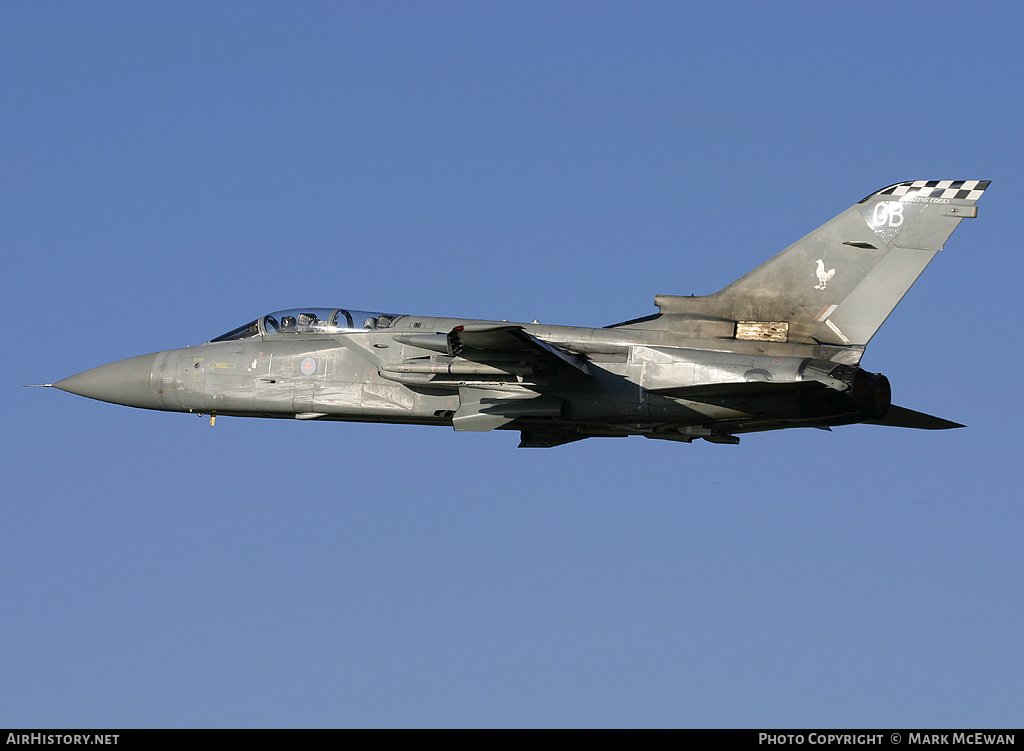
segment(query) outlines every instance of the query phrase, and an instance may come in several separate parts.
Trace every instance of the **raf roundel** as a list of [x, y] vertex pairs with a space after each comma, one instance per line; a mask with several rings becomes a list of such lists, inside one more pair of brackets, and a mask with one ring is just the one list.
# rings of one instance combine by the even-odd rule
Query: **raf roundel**
[[300, 368], [303, 374], [307, 375], [311, 375], [315, 373], [317, 369], [317, 362], [312, 358], [306, 358], [300, 363]]

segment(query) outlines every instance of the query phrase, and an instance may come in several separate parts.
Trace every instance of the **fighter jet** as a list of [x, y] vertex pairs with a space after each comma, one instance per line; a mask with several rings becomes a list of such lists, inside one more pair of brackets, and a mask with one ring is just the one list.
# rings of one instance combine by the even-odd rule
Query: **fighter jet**
[[737, 444], [740, 434], [797, 427], [824, 428], [856, 423], [926, 429], [964, 427], [956, 423], [893, 405], [888, 378], [858, 366], [868, 342], [963, 219], [977, 217], [976, 204], [990, 181], [906, 181], [878, 190], [717, 293], [704, 296], [656, 295], [657, 314], [598, 328], [590, 328], [371, 312], [339, 307], [307, 307], [269, 313], [199, 345], [138, 356], [83, 372], [47, 386], [106, 402], [148, 409], [216, 416], [234, 416], [452, 426], [456, 431], [519, 430], [522, 447], [551, 447], [591, 437], [637, 436], [688, 443], [699, 438], [713, 443]]

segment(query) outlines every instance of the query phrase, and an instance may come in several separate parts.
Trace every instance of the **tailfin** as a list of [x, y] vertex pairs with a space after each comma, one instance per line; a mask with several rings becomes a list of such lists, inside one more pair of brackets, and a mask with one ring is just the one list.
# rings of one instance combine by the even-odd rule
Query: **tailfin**
[[963, 218], [976, 217], [975, 203], [991, 181], [963, 180], [959, 181], [915, 181], [895, 184], [872, 194], [716, 294], [701, 297], [657, 296], [655, 301], [663, 313], [635, 326], [646, 328], [660, 328], [698, 336], [826, 345], [863, 349]]

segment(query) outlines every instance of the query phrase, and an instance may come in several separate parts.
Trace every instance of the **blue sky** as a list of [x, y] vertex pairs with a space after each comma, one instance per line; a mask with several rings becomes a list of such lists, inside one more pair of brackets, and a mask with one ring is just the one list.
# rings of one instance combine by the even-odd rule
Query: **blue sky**
[[[1021, 184], [1021, 5], [947, 3], [137, 3], [5, 2], [0, 10], [1, 212], [7, 328], [0, 520], [0, 727], [550, 726], [815, 727], [1019, 726], [1024, 668], [1018, 372], [1019, 212], [1009, 207]], [[203, 342], [267, 311], [307, 305], [596, 326], [654, 313], [653, 294], [712, 293], [881, 186], [911, 179], [990, 179], [992, 186], [873, 341], [863, 365], [890, 377], [897, 404], [968, 424], [968, 429], [933, 433], [861, 426], [746, 436], [739, 447], [600, 438], [547, 450], [517, 450], [515, 432], [468, 435], [437, 428], [219, 419], [134, 410], [22, 385], [49, 382], [124, 357]]]

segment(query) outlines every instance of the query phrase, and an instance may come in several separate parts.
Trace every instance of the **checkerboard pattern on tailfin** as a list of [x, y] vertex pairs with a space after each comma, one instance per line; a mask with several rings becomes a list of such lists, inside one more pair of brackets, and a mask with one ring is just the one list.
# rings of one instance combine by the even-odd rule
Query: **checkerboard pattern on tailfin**
[[908, 196], [914, 197], [977, 200], [989, 185], [991, 181], [983, 180], [960, 180], [928, 181], [921, 180], [896, 184], [880, 191], [878, 195], [890, 195], [899, 197]]

